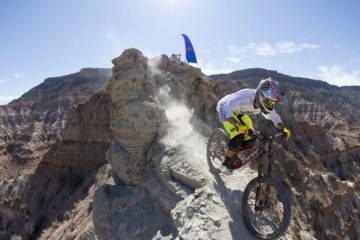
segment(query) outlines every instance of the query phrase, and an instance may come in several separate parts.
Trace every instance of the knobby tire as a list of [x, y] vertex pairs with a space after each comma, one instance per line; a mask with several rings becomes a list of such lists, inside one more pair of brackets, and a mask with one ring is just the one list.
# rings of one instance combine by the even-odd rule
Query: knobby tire
[[229, 140], [228, 134], [222, 129], [220, 128], [215, 128], [208, 141], [207, 146], [207, 160], [209, 167], [210, 171], [214, 173], [218, 173], [222, 171], [218, 168], [220, 168], [221, 162], [222, 161], [219, 157], [225, 158], [225, 149], [227, 144]]
[[261, 233], [252, 222], [253, 218], [250, 214], [249, 197], [253, 189], [255, 192], [258, 185], [258, 177], [251, 180], [247, 185], [245, 189], [243, 194], [242, 205], [242, 211], [244, 220], [250, 232], [255, 236], [260, 239], [275, 239], [279, 237], [285, 233], [289, 225], [291, 218], [291, 204], [290, 199], [286, 190], [276, 179], [271, 176], [264, 176], [260, 178], [260, 185], [265, 184], [271, 185], [269, 186], [276, 190], [276, 197], [279, 197], [280, 202], [283, 204], [283, 217], [278, 227], [272, 233], [268, 234]]

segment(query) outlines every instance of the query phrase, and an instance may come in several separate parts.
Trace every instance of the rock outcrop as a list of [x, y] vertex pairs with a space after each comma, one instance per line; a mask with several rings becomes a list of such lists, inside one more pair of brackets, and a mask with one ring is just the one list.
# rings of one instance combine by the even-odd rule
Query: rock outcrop
[[[137, 50], [128, 49], [118, 58], [113, 60], [114, 65], [113, 74], [107, 86], [107, 90], [111, 96], [113, 105], [110, 117], [110, 124], [113, 138], [111, 146], [107, 152], [107, 159], [111, 166], [116, 185], [106, 185], [98, 191], [94, 201], [94, 212], [98, 213], [94, 219], [97, 236], [101, 239], [113, 239], [126, 238], [130, 235], [139, 239], [150, 238], [163, 239], [178, 235], [177, 231], [172, 222], [170, 212], [180, 200], [192, 194], [195, 189], [205, 185], [209, 177], [202, 167], [198, 166], [190, 159], [183, 142], [177, 142], [179, 136], [175, 132], [185, 123], [175, 122], [184, 120], [184, 115], [177, 119], [176, 112], [186, 113], [189, 121], [192, 115], [185, 104], [194, 92], [193, 83], [204, 77], [200, 72], [187, 65], [173, 65], [166, 56], [149, 61]], [[182, 129], [182, 140], [188, 140], [193, 137], [193, 129], [190, 123], [186, 123], [190, 129]], [[129, 215], [136, 207], [140, 211], [133, 216]], [[157, 219], [156, 223], [149, 223], [148, 217]], [[200, 111], [205, 107], [199, 104], [195, 109]], [[105, 214], [102, 210], [105, 206], [110, 207]], [[123, 223], [123, 218], [128, 218], [129, 222]], [[121, 187], [121, 185], [128, 185], [134, 187]], [[143, 207], [144, 200], [148, 206]], [[182, 91], [176, 90], [182, 86]], [[179, 107], [174, 111], [173, 106]], [[148, 228], [142, 228], [145, 224]], [[172, 95], [171, 91], [177, 94]]]
[[111, 96], [113, 104], [110, 117], [110, 126], [114, 137], [110, 148], [108, 152], [107, 159], [112, 166], [116, 177], [129, 184], [136, 185], [142, 182], [144, 178], [147, 164], [147, 153], [152, 144], [160, 131], [161, 126], [165, 121], [164, 111], [159, 105], [154, 102], [155, 86], [147, 77], [148, 71], [147, 60], [138, 50], [130, 49], [124, 52], [120, 57], [113, 60], [114, 65], [113, 74], [107, 86], [107, 90]]

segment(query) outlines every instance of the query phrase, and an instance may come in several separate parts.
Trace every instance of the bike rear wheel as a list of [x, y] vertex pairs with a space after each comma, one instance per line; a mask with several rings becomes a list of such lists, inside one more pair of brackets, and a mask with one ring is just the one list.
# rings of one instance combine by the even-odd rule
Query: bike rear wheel
[[250, 232], [260, 239], [274, 239], [284, 234], [286, 231], [289, 225], [291, 217], [291, 206], [290, 199], [285, 189], [271, 176], [265, 176], [260, 178], [256, 177], [249, 182], [244, 191], [242, 202], [242, 211], [245, 222]]
[[211, 172], [217, 173], [221, 172], [220, 168], [222, 163], [225, 159], [225, 155], [227, 146], [229, 139], [228, 135], [224, 130], [220, 128], [215, 128], [208, 141], [207, 146], [207, 161]]

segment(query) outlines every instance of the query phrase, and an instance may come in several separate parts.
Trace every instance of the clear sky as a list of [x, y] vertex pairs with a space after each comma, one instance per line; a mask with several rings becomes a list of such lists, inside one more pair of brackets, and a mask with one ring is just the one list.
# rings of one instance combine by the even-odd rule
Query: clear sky
[[258, 67], [275, 70], [286, 74], [324, 80], [337, 85], [360, 85], [360, 1], [320, 0], [305, 0], [299, 1], [287, 0], [129, 0], [0, 0], [0, 104], [4, 104], [39, 84], [47, 77], [60, 76], [79, 71], [82, 67], [112, 67], [111, 60], [121, 54], [123, 50], [132, 47], [138, 48], [148, 57], [164, 54], [179, 53], [184, 54], [184, 44], [180, 34], [185, 32], [192, 41], [199, 62], [198, 66], [207, 74], [224, 73], [251, 67]]

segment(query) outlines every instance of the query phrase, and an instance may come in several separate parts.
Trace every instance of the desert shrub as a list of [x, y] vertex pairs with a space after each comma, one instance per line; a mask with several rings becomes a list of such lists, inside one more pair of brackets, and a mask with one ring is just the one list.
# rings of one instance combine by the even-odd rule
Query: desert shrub
[[96, 177], [95, 175], [96, 181], [96, 186], [98, 186], [98, 187], [105, 184], [108, 178], [107, 165], [108, 164], [105, 164], [98, 168], [98, 169], [96, 173]]
[[53, 222], [49, 228], [45, 229], [42, 231], [40, 239], [48, 239], [60, 225], [61, 224], [57, 221], [55, 222]]
[[66, 240], [72, 240], [76, 238], [77, 237], [77, 233], [75, 230], [74, 232], [66, 233], [64, 237], [65, 237]]
[[70, 211], [66, 211], [63, 216], [65, 217], [62, 217], [66, 220], [69, 220], [71, 217], [71, 212]]

